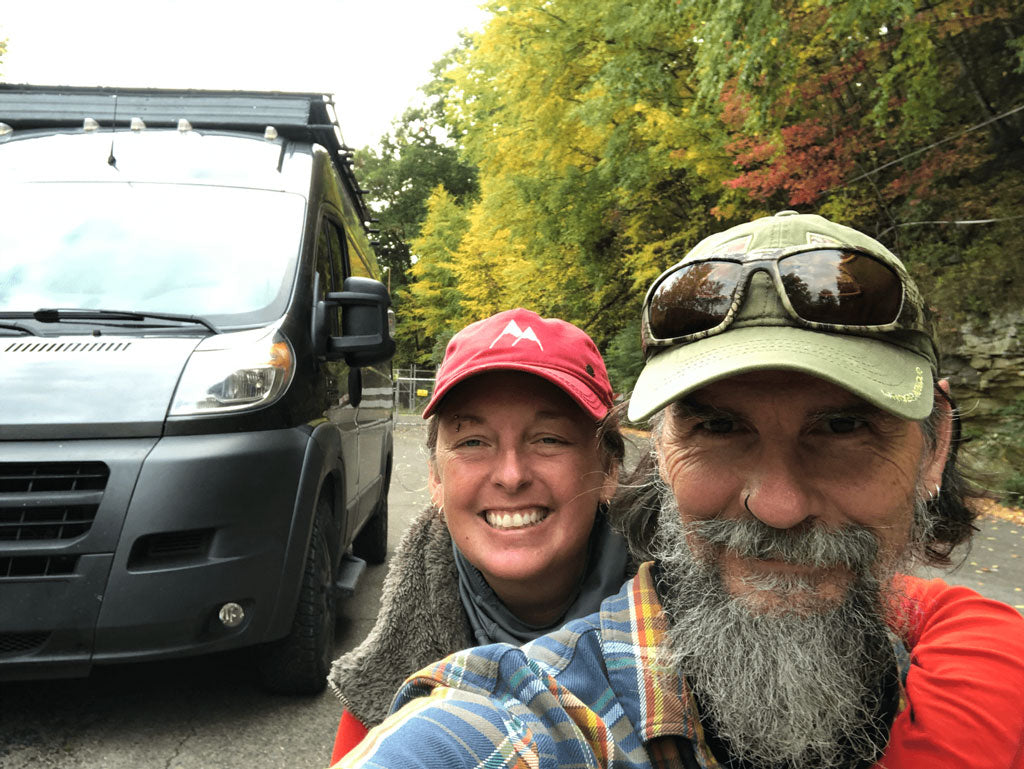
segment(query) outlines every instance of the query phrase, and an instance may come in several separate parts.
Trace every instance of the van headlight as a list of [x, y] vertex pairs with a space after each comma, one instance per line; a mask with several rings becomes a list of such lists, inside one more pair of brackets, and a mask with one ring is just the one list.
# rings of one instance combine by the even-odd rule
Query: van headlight
[[293, 350], [287, 339], [276, 328], [215, 335], [204, 339], [191, 354], [180, 379], [170, 409], [169, 416], [205, 415], [239, 411], [268, 405], [284, 393], [293, 377], [295, 367]]

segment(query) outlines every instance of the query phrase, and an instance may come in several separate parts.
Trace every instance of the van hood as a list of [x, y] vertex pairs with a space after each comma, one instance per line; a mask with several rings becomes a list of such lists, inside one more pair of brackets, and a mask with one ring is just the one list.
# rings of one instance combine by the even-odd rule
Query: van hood
[[0, 338], [0, 439], [69, 439], [88, 438], [157, 437], [161, 435], [168, 408], [183, 367], [202, 337], [79, 336]]

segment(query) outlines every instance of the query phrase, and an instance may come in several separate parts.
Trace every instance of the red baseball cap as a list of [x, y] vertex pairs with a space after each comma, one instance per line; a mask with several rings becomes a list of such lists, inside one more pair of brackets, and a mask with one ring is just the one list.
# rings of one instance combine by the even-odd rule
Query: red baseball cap
[[604, 362], [594, 343], [586, 333], [572, 324], [556, 318], [544, 318], [532, 311], [519, 308], [499, 313], [468, 325], [452, 337], [447, 346], [444, 358], [437, 372], [434, 392], [423, 413], [423, 418], [429, 418], [446, 394], [457, 384], [475, 375], [498, 370], [510, 370], [526, 372], [546, 379], [567, 393], [582, 409], [597, 421], [604, 418], [613, 403], [613, 393]]

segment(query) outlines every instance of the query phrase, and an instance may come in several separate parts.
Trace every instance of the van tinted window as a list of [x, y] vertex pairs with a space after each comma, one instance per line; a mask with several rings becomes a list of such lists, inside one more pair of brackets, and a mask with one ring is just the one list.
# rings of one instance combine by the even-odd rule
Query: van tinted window
[[[321, 220], [318, 238], [318, 252], [317, 259], [318, 267], [326, 282], [324, 291], [343, 291], [345, 275], [343, 266], [344, 256], [341, 236], [335, 223], [329, 219], [325, 218]], [[331, 335], [337, 336], [341, 334], [341, 308], [337, 307], [328, 311]]]
[[373, 273], [360, 250], [353, 241], [351, 237], [348, 238], [348, 247], [350, 271], [350, 275], [377, 279]]

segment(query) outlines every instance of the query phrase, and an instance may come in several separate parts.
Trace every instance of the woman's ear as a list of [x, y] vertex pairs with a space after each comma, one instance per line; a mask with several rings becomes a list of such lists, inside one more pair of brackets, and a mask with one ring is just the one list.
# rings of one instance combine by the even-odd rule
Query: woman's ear
[[[936, 495], [941, 487], [943, 471], [948, 460], [951, 448], [953, 425], [953, 413], [950, 401], [940, 395], [935, 398], [938, 419], [935, 428], [935, 439], [921, 477], [926, 493]], [[937, 386], [944, 394], [949, 394], [949, 382], [945, 379], [937, 381]]]
[[438, 472], [436, 458], [431, 458], [428, 462], [428, 486], [432, 503], [437, 509], [442, 509], [444, 501], [443, 485]]
[[610, 470], [605, 473], [604, 480], [601, 491], [600, 500], [606, 504], [614, 497], [618, 487], [618, 482], [620, 471], [620, 467], [617, 463]]

